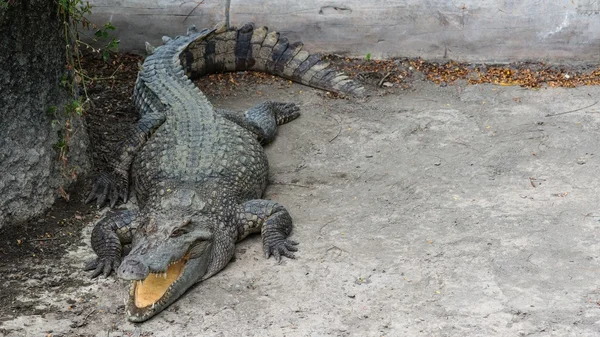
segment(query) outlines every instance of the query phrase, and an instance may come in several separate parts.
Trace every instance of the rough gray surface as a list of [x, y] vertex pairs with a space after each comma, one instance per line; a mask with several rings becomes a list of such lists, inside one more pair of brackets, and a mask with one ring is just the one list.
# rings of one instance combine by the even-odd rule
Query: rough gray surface
[[[301, 242], [299, 258], [278, 264], [262, 258], [260, 237], [250, 237], [236, 247], [236, 260], [216, 276], [189, 291], [180, 301], [139, 327], [125, 321], [122, 304], [128, 293], [111, 278], [83, 286], [79, 283], [53, 288], [43, 285], [71, 280], [87, 283], [87, 274], [78, 270], [91, 255], [89, 246], [75, 249], [51, 270], [63, 271], [29, 282], [44, 292], [24, 293], [19, 299], [42, 309], [52, 307], [51, 313], [8, 318], [0, 325], [6, 336], [41, 335], [53, 329], [53, 336], [125, 336], [129, 334], [151, 336], [597, 336], [600, 329], [600, 287], [597, 276], [600, 269], [599, 183], [597, 177], [600, 144], [598, 106], [555, 117], [544, 117], [550, 113], [564, 112], [593, 104], [600, 93], [600, 87], [528, 90], [517, 87], [481, 86], [438, 86], [424, 83], [413, 90], [360, 102], [326, 99], [317, 91], [296, 85], [279, 89], [271, 84], [239, 90], [238, 96], [212, 100], [219, 107], [241, 110], [267, 98], [298, 102], [304, 112], [299, 119], [280, 128], [276, 141], [266, 149], [272, 168], [267, 197], [286, 205], [295, 220], [294, 238]], [[82, 242], [88, 244], [91, 223], [82, 234]], [[44, 276], [46, 267], [36, 266]]]
[[[596, 38], [600, 32], [600, 4], [597, 0], [559, 1], [451, 0], [397, 0], [375, 1], [351, 0], [341, 1], [231, 0], [231, 23], [254, 22], [277, 28], [293, 40], [301, 38], [310, 49], [362, 58], [369, 52], [374, 57], [421, 57], [427, 59], [446, 58], [470, 62], [512, 62], [522, 60], [595, 62], [599, 59], [600, 41]], [[158, 44], [162, 35], [174, 35], [184, 30], [191, 23], [201, 23], [204, 28], [224, 19], [225, 0], [204, 1], [160, 0], [150, 2], [135, 0], [91, 0], [94, 7], [93, 21], [101, 25], [110, 20], [116, 25], [121, 50], [143, 50], [145, 40]]]
[[[65, 124], [65, 117], [62, 112], [62, 106], [69, 98], [64, 89], [59, 86], [65, 63], [65, 46], [63, 26], [57, 15], [56, 5], [51, 0], [22, 1], [11, 2], [7, 11], [0, 11], [0, 62], [2, 69], [0, 73], [0, 227], [7, 224], [21, 221], [38, 214], [50, 206], [59, 195], [58, 191], [61, 184], [67, 188], [72, 179], [71, 172], [79, 173], [89, 167], [86, 150], [87, 135], [80, 118], [71, 118], [73, 133], [70, 143], [68, 167], [64, 175], [55, 145], [59, 140], [57, 125]], [[49, 114], [47, 110], [52, 106], [56, 107], [58, 118]], [[52, 119], [57, 119], [56, 126], [52, 125]]]

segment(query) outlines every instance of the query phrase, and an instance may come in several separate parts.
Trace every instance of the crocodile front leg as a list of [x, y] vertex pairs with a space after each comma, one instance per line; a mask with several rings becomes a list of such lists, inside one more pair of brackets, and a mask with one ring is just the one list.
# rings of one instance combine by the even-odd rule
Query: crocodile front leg
[[281, 205], [275, 202], [267, 200], [258, 199], [248, 201], [242, 205], [242, 209], [239, 213], [238, 220], [238, 234], [237, 241], [241, 240], [251, 233], [261, 233], [263, 244], [263, 250], [267, 259], [272, 255], [280, 262], [281, 256], [285, 256], [289, 258], [295, 258], [292, 252], [297, 251], [297, 242], [287, 239], [292, 230], [292, 219], [287, 210]]
[[92, 232], [91, 239], [91, 244], [94, 251], [98, 257], [87, 263], [83, 270], [94, 270], [90, 278], [94, 278], [102, 273], [106, 277], [114, 270], [118, 268], [121, 262], [122, 246], [124, 244], [131, 243], [133, 236], [133, 232], [137, 227], [135, 222], [136, 216], [136, 211], [127, 210], [110, 213], [96, 224]]
[[167, 119], [163, 113], [147, 113], [138, 121], [134, 128], [131, 129], [125, 139], [117, 145], [117, 152], [108, 163], [112, 167], [112, 171], [101, 173], [95, 182], [89, 195], [85, 202], [88, 203], [95, 199], [97, 200], [97, 206], [101, 207], [108, 198], [111, 207], [114, 207], [118, 200], [122, 199], [125, 203], [128, 199], [129, 189], [129, 173], [131, 165], [136, 154], [148, 139], [161, 124]]

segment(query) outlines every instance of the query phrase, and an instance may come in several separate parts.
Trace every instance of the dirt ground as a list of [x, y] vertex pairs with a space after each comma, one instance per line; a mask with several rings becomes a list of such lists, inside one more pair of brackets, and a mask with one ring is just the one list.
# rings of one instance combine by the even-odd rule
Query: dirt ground
[[[302, 106], [302, 117], [280, 128], [275, 142], [266, 148], [272, 171], [266, 197], [284, 204], [294, 217], [293, 239], [300, 242], [297, 260], [264, 260], [259, 237], [250, 237], [237, 246], [235, 260], [217, 275], [193, 288], [175, 304], [148, 322], [133, 325], [125, 319], [124, 306], [128, 285], [114, 276], [93, 280], [80, 268], [94, 256], [88, 241], [94, 221], [104, 213], [82, 203], [89, 181], [72, 191], [70, 203], [62, 202], [41, 219], [0, 233], [0, 336], [477, 336], [600, 336], [600, 183], [597, 178], [600, 142], [600, 87], [556, 88], [545, 86], [536, 89], [486, 84], [467, 85], [467, 80], [432, 83], [407, 65], [409, 82], [378, 75], [370, 81], [374, 95], [366, 99], [342, 99], [302, 86], [264, 76], [242, 74], [213, 76], [198, 83], [217, 107], [243, 110], [264, 100], [292, 101]], [[102, 129], [108, 125], [131, 122], [135, 116], [128, 103], [131, 76], [118, 81], [98, 82], [90, 95], [97, 102], [88, 122], [103, 130], [92, 134], [97, 167], [102, 168], [102, 141], [115, 140], [118, 129]]]

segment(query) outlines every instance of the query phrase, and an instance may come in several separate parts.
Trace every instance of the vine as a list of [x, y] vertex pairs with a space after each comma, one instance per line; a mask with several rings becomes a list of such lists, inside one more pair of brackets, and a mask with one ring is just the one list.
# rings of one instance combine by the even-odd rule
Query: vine
[[[86, 107], [90, 102], [87, 90], [88, 82], [98, 79], [89, 77], [83, 69], [81, 61], [83, 48], [90, 50], [94, 53], [100, 53], [104, 61], [108, 61], [112, 52], [117, 52], [119, 42], [115, 37], [109, 38], [109, 31], [114, 31], [115, 27], [109, 22], [102, 27], [98, 27], [91, 23], [87, 17], [91, 14], [92, 7], [88, 1], [80, 0], [54, 0], [57, 4], [57, 13], [62, 22], [63, 32], [65, 43], [65, 66], [66, 70], [61, 79], [60, 83], [70, 94], [72, 98], [62, 109], [62, 116], [58, 113], [56, 107], [52, 107], [48, 110], [52, 117], [52, 127], [56, 129], [58, 140], [54, 146], [58, 152], [58, 159], [61, 163], [62, 177], [76, 179], [76, 170], [73, 166], [70, 170], [68, 164], [70, 141], [74, 134], [73, 118], [80, 118], [84, 113]], [[89, 38], [95, 43], [100, 39], [109, 41], [102, 47], [96, 48], [82, 40], [82, 35], [91, 29], [95, 31], [93, 37]], [[59, 194], [68, 201], [69, 197], [62, 185], [59, 188]], [[78, 88], [83, 88], [83, 96], [79, 95]]]
[[[86, 85], [86, 81], [99, 79], [88, 77], [83, 70], [81, 65], [82, 47], [92, 51], [94, 53], [99, 53], [104, 61], [108, 61], [112, 53], [118, 51], [119, 40], [114, 37], [110, 37], [110, 32], [116, 29], [109, 21], [100, 28], [90, 22], [87, 16], [91, 14], [91, 6], [89, 1], [79, 0], [58, 0], [58, 13], [62, 20], [64, 32], [66, 64], [68, 73], [74, 75], [74, 80], [76, 84], [82, 84], [86, 100], [88, 99]], [[94, 29], [94, 33], [91, 39], [95, 44], [100, 40], [106, 41], [100, 49], [85, 42], [80, 38], [84, 30], [89, 30]], [[63, 79], [63, 85], [68, 86], [66, 79]]]
[[[82, 116], [90, 101], [87, 90], [88, 82], [100, 80], [99, 78], [91, 78], [84, 71], [82, 65], [82, 49], [90, 50], [95, 54], [99, 54], [106, 63], [112, 54], [117, 51], [119, 42], [116, 38], [110, 36], [110, 32], [116, 29], [110, 21], [99, 28], [89, 21], [88, 17], [91, 13], [92, 7], [88, 1], [80, 0], [53, 0], [57, 2], [57, 13], [62, 22], [65, 45], [65, 63], [66, 71], [61, 80], [61, 84], [71, 95], [72, 99], [63, 108], [62, 117], [57, 112], [56, 106], [49, 109], [52, 115], [52, 126], [57, 129], [58, 140], [55, 146], [58, 152], [58, 158], [61, 163], [62, 173], [65, 178], [76, 179], [76, 170], [68, 167], [69, 147], [70, 141], [74, 134], [72, 118]], [[95, 47], [81, 40], [84, 32], [94, 30], [93, 36], [87, 36], [96, 45], [100, 39], [104, 42], [102, 47]], [[61, 185], [59, 192], [64, 199], [68, 200], [69, 196]], [[78, 88], [82, 88], [83, 96], [79, 95]]]

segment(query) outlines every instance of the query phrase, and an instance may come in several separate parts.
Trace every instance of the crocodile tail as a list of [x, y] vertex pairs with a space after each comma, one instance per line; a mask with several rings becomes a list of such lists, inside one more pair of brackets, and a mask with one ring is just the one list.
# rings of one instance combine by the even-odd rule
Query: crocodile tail
[[286, 37], [280, 37], [279, 33], [274, 31], [269, 32], [267, 27], [255, 28], [251, 22], [238, 29], [233, 28], [192, 42], [180, 53], [180, 61], [186, 73], [191, 79], [195, 79], [206, 74], [221, 72], [242, 71], [248, 70], [264, 72], [282, 77], [305, 85], [329, 91], [356, 96], [365, 96], [365, 90], [362, 85], [339, 71], [319, 54], [312, 54], [303, 49], [303, 44], [299, 42], [290, 43]]

